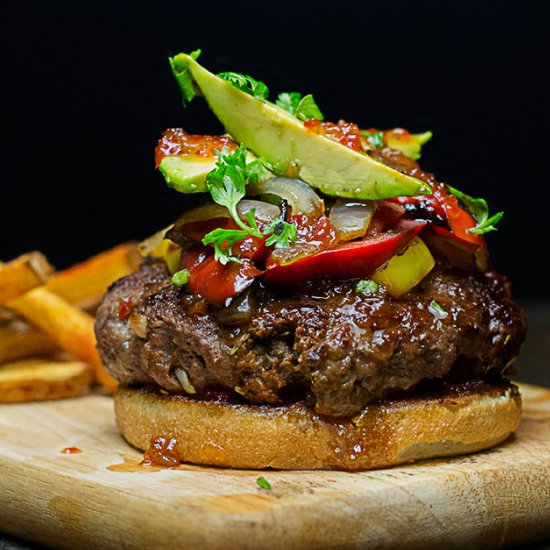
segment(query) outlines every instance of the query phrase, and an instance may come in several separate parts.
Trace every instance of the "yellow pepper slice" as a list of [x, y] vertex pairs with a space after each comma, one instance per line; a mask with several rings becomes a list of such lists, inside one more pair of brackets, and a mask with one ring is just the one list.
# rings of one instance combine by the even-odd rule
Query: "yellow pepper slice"
[[158, 259], [164, 260], [171, 274], [173, 274], [179, 270], [179, 265], [181, 258], [181, 247], [170, 240], [163, 238], [167, 230], [167, 229], [158, 232], [154, 235], [143, 241], [138, 247], [141, 256], [145, 257], [149, 256]]
[[371, 279], [380, 284], [385, 286], [388, 292], [392, 297], [396, 298], [404, 294], [419, 283], [431, 270], [435, 264], [433, 257], [425, 243], [419, 237], [415, 237], [411, 242], [404, 252], [395, 256], [383, 267], [378, 270], [372, 275]]

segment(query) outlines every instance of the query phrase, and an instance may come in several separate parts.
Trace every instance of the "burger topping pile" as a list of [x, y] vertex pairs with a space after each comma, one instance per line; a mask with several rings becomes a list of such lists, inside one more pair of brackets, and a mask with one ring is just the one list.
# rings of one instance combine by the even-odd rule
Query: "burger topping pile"
[[432, 133], [412, 134], [402, 129], [380, 131], [374, 128], [362, 130], [358, 125], [342, 121], [335, 123], [327, 122], [311, 94], [281, 93], [273, 104], [268, 101], [268, 86], [248, 76], [230, 72], [214, 75], [195, 62], [201, 51], [171, 57], [172, 69], [186, 102], [202, 94], [229, 134], [222, 136], [191, 135], [180, 129], [167, 129], [157, 144], [155, 159], [168, 184], [182, 193], [204, 193], [204, 204], [184, 213], [172, 226], [141, 244], [142, 255], [163, 259], [171, 272], [174, 286], [186, 286], [215, 307], [227, 306], [257, 279], [266, 285], [291, 285], [323, 276], [335, 279], [358, 279], [357, 292], [376, 292], [380, 286], [395, 299], [418, 284], [435, 267], [434, 255], [465, 270], [487, 270], [486, 248], [483, 234], [494, 229], [503, 212], [490, 216], [485, 200], [471, 197], [435, 179], [416, 164], [422, 148]]

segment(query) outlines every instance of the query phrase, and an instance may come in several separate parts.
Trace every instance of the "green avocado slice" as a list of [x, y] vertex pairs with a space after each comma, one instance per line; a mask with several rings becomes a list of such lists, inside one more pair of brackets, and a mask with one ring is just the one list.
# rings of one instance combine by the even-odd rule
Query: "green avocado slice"
[[[431, 188], [424, 182], [403, 174], [379, 162], [367, 155], [356, 152], [338, 143], [307, 129], [303, 123], [286, 111], [269, 102], [256, 99], [205, 69], [187, 54], [179, 54], [170, 60], [173, 72], [182, 91], [186, 91], [184, 99], [189, 101], [196, 92], [203, 96], [214, 113], [234, 140], [242, 143], [255, 154], [263, 157], [277, 169], [282, 170], [293, 162], [298, 166], [300, 178], [327, 195], [374, 200], [398, 196], [408, 196], [431, 193]], [[193, 93], [189, 93], [191, 80]]]
[[[182, 193], [202, 193], [208, 191], [206, 183], [206, 179], [209, 173], [216, 168], [217, 157], [204, 157], [196, 155], [170, 155], [163, 158], [159, 165], [159, 170], [163, 175], [168, 186]], [[246, 158], [247, 162], [251, 162], [257, 158], [249, 151]], [[272, 175], [269, 171], [265, 170], [268, 175]]]
[[216, 158], [210, 158], [186, 156], [174, 156], [165, 156], [159, 165], [159, 169], [163, 175], [169, 187], [183, 193], [199, 193], [207, 191], [206, 180], [207, 174], [216, 168]]

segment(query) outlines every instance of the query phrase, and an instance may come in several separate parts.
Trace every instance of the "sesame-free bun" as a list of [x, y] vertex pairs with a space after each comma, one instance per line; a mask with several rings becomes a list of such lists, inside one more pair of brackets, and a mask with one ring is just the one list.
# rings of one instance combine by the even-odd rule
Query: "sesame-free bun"
[[226, 400], [200, 400], [144, 388], [119, 387], [115, 395], [115, 411], [121, 433], [130, 444], [142, 450], [148, 449], [152, 438], [160, 436], [177, 439], [176, 449], [185, 462], [234, 468], [255, 469], [312, 469], [365, 470], [386, 467], [422, 459], [470, 453], [496, 445], [517, 429], [521, 416], [521, 399], [516, 386], [504, 383], [497, 386], [482, 385], [450, 395], [423, 397], [410, 397], [369, 405], [354, 419], [330, 419], [319, 416], [303, 403], [276, 406], [233, 403]]

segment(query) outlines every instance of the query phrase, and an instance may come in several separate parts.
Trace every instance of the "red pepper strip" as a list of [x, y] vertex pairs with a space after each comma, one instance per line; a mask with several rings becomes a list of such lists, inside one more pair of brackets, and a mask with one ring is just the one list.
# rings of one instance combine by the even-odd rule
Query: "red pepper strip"
[[[389, 199], [402, 205], [415, 205], [418, 209], [418, 216], [424, 219], [428, 219], [435, 224], [434, 226], [443, 224], [447, 226], [447, 236], [452, 239], [465, 243], [469, 243], [473, 245], [477, 248], [485, 243], [482, 236], [467, 230], [476, 226], [476, 221], [468, 212], [459, 206], [457, 197], [448, 192], [441, 183], [434, 190], [433, 195], [427, 195], [411, 197], [396, 197]], [[409, 211], [410, 214], [415, 215]]]
[[481, 235], [473, 233], [467, 230], [476, 226], [477, 224], [471, 214], [459, 206], [457, 197], [448, 193], [444, 200], [444, 206], [447, 213], [450, 228], [454, 238], [463, 242], [473, 244], [478, 248], [485, 243], [484, 239]]
[[194, 246], [186, 249], [182, 249], [182, 251], [179, 269], [188, 269], [191, 273], [198, 267], [207, 259], [208, 259], [212, 256], [212, 252], [210, 249], [203, 246]]
[[[213, 219], [185, 224], [172, 229], [179, 232], [186, 237], [201, 242], [205, 235], [216, 228], [229, 229], [240, 229], [234, 221], [228, 218], [217, 218]], [[235, 244], [232, 250], [233, 256], [237, 257], [246, 258], [256, 262], [263, 262], [271, 250], [265, 244], [265, 238], [261, 238], [248, 235], [245, 239]]]
[[423, 238], [430, 249], [433, 253], [443, 257], [451, 264], [467, 270], [478, 270], [485, 271], [488, 267], [488, 263], [487, 248], [485, 244], [481, 245], [474, 244], [454, 238], [453, 234], [449, 230], [433, 224], [423, 234]]
[[375, 270], [404, 249], [428, 222], [406, 219], [400, 219], [392, 231], [361, 241], [357, 241], [334, 247], [285, 265], [279, 265], [269, 258], [266, 263], [265, 281], [269, 283], [290, 284], [309, 280], [322, 275], [330, 276], [338, 279], [359, 278], [370, 277]]
[[381, 233], [392, 228], [405, 213], [406, 211], [404, 207], [396, 202], [391, 202], [387, 200], [381, 200], [377, 206], [375, 212], [367, 229], [366, 236], [367, 238]]
[[251, 285], [256, 277], [264, 273], [258, 269], [249, 261], [244, 261], [240, 263], [233, 262], [223, 265], [215, 260], [212, 256], [203, 262], [198, 267], [191, 271], [188, 283], [188, 287], [192, 292], [200, 294], [209, 304], [219, 307], [229, 305], [232, 299]]

